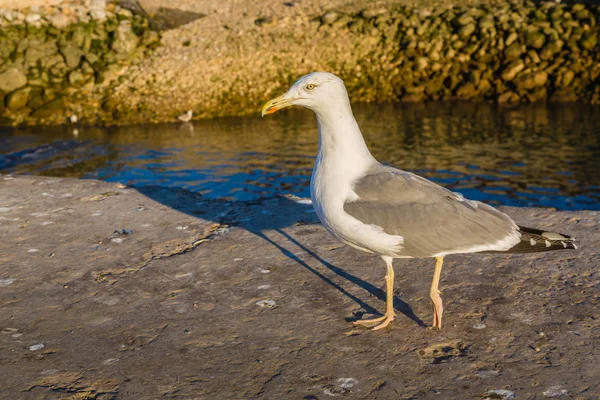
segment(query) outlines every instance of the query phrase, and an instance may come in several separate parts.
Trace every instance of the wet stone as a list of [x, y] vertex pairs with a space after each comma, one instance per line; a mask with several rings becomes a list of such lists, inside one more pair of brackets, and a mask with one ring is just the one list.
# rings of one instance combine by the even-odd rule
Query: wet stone
[[24, 88], [18, 89], [9, 94], [6, 99], [6, 105], [9, 110], [16, 111], [21, 109], [26, 106], [29, 99], [30, 90], [29, 86]]

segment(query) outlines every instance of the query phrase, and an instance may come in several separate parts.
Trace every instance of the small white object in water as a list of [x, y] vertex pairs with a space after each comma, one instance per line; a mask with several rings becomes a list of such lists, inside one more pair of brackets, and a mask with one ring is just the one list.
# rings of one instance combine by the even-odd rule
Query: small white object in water
[[174, 229], [181, 230], [185, 230], [189, 227], [187, 226], [178, 226]]
[[43, 349], [45, 346], [44, 344], [40, 343], [38, 344], [37, 344], [29, 346], [29, 350], [31, 351], [35, 351]]
[[73, 136], [78, 137], [79, 133], [78, 129], [76, 128], [74, 128], [72, 132]]
[[97, 211], [93, 213], [92, 212], [91, 216], [100, 216], [104, 214], [100, 211]]
[[255, 304], [263, 308], [275, 308], [276, 304], [276, 302], [272, 300], [261, 300], [255, 303]]
[[73, 114], [74, 115], [71, 115], [69, 119], [72, 124], [76, 124], [78, 122], [78, 118], [77, 115]]
[[119, 238], [115, 238], [111, 239], [111, 242], [117, 243], [119, 244], [123, 242], [123, 239]]
[[45, 226], [49, 225], [53, 223], [52, 221], [45, 221], [41, 223], [43, 224], [41, 225]]
[[28, 250], [28, 253], [32, 253], [39, 252], [39, 249], [33, 248], [32, 248]]
[[568, 391], [557, 385], [558, 386], [553, 386], [549, 387], [546, 391], [543, 392], [544, 397], [551, 398], [555, 398], [563, 396], [568, 394]]
[[271, 285], [267, 284], [259, 286], [256, 288], [260, 290], [265, 290], [271, 288]]
[[341, 378], [337, 379], [337, 385], [341, 388], [345, 389], [349, 389], [357, 385], [359, 382], [357, 379], [353, 378]]
[[240, 261], [244, 260], [242, 259], [244, 258], [234, 258], [234, 260], [235, 262]]
[[120, 360], [117, 358], [111, 358], [102, 362], [103, 365], [110, 365], [114, 364]]
[[271, 272], [270, 270], [266, 269], [261, 269], [260, 272], [264, 274], [267, 274]]
[[188, 122], [192, 119], [193, 115], [193, 111], [191, 110], [189, 110], [185, 112], [185, 113], [178, 116], [178, 119], [183, 122]]
[[487, 326], [483, 323], [480, 323], [473, 325], [473, 328], [479, 330], [487, 328], [485, 327]]
[[16, 281], [16, 279], [14, 278], [8, 278], [4, 279], [0, 279], [0, 287], [2, 287], [10, 285]]
[[[487, 392], [486, 391], [486, 396], [492, 394], [494, 395], [505, 396], [500, 399], [504, 400], [508, 400], [516, 398], [516, 396], [514, 392], [508, 390], [502, 389], [498, 389], [496, 390], [491, 390]], [[499, 397], [496, 396], [492, 397], [487, 397], [483, 400], [488, 399], [496, 399]]]

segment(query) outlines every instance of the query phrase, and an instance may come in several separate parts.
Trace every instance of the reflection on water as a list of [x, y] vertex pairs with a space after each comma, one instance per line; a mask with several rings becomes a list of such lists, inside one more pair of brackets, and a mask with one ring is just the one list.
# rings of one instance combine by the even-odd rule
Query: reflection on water
[[[548, 206], [564, 209], [600, 209], [600, 128], [597, 108], [580, 104], [521, 105], [516, 108], [506, 108], [488, 104], [452, 103], [428, 103], [400, 105], [355, 105], [355, 114], [374, 156], [391, 165], [418, 173], [471, 198], [494, 204]], [[191, 124], [155, 125], [106, 128], [80, 127], [78, 136], [72, 135], [73, 127], [9, 129], [0, 130], [0, 172], [11, 173], [93, 178], [133, 185], [157, 185], [186, 188], [212, 198], [247, 200], [284, 192], [308, 197], [310, 175], [317, 149], [316, 123], [311, 112], [293, 108], [268, 117], [230, 118], [195, 122]]]

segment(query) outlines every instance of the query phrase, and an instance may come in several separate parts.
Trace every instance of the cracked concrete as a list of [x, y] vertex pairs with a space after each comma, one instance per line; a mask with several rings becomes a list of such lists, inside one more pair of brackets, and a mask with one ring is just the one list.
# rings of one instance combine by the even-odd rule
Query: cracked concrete
[[598, 243], [600, 212], [560, 212], [545, 209], [503, 208], [519, 223], [572, 234], [579, 239], [580, 250], [524, 255], [469, 255], [448, 257], [441, 277], [446, 325], [442, 331], [424, 329], [432, 317], [428, 297], [433, 260], [396, 260], [396, 318], [391, 326], [378, 333], [352, 326], [349, 321], [384, 310], [384, 265], [378, 258], [341, 245], [318, 224], [310, 206], [285, 197], [242, 203], [208, 200], [190, 192], [152, 187], [134, 189], [99, 181], [0, 175], [0, 399], [215, 399], [325, 399], [333, 396], [357, 399], [388, 399], [545, 398], [595, 399], [598, 395], [600, 315], [597, 306], [600, 288]]

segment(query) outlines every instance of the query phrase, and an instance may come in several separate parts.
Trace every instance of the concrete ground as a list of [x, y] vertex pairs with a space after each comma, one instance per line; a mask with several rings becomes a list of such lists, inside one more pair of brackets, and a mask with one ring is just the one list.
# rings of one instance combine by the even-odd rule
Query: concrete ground
[[328, 399], [334, 397], [353, 399], [596, 399], [600, 393], [600, 355], [599, 266], [600, 212], [559, 212], [547, 209], [503, 208], [520, 224], [576, 235], [580, 250], [524, 255], [475, 255], [447, 257], [441, 285], [445, 302], [444, 329], [426, 330], [432, 318], [428, 295], [434, 260], [396, 260], [396, 319], [390, 327], [377, 332], [351, 326], [350, 321], [383, 311], [384, 264], [378, 258], [341, 245], [318, 224], [310, 206], [286, 197], [243, 203], [207, 200], [188, 192], [156, 188], [130, 188], [100, 181], [0, 175], [0, 399]]

